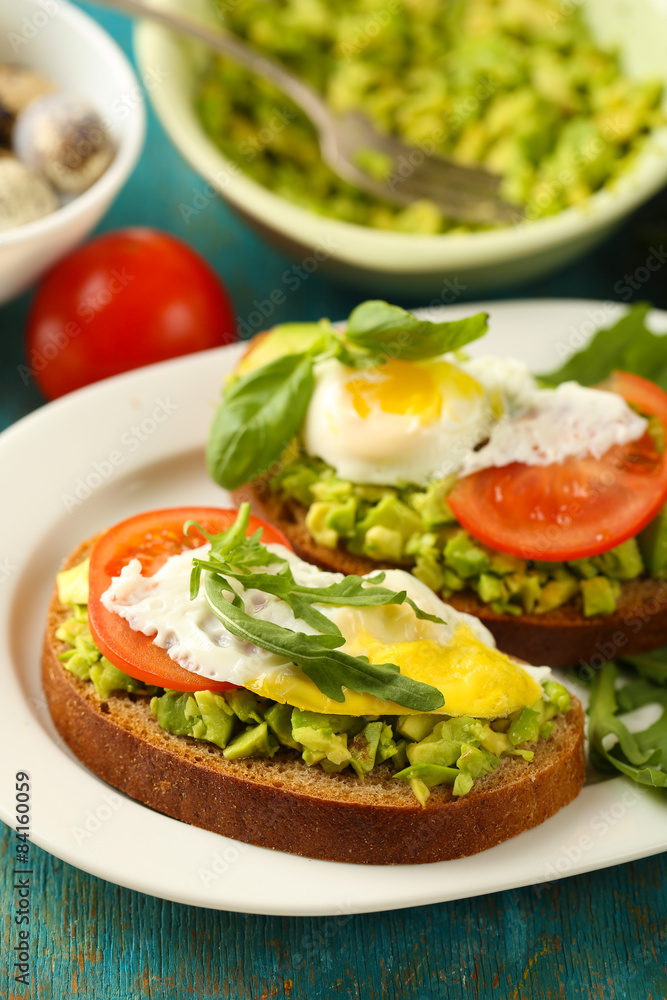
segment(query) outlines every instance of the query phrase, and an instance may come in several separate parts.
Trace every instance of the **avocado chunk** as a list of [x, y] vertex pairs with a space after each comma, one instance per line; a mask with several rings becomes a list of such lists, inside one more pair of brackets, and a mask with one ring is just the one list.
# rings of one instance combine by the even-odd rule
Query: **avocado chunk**
[[479, 745], [484, 735], [486, 727], [480, 721], [467, 717], [462, 717], [441, 721], [433, 728], [432, 732], [421, 740], [408, 746], [407, 755], [411, 764], [423, 763], [449, 766], [453, 765], [461, 755], [462, 745]]
[[615, 611], [617, 599], [620, 593], [620, 585], [617, 581], [611, 580], [604, 576], [597, 576], [590, 579], [581, 581], [580, 585], [583, 598], [583, 611], [585, 617], [591, 617], [595, 615], [610, 615]]
[[623, 580], [633, 580], [644, 571], [644, 566], [636, 538], [630, 538], [613, 549], [598, 556], [592, 558], [592, 562], [598, 569], [600, 573], [612, 579]]
[[350, 761], [351, 753], [347, 746], [347, 739], [345, 732], [337, 734], [334, 730], [352, 726], [356, 721], [354, 717], [329, 716], [300, 710], [294, 707], [292, 714], [292, 738], [304, 747], [302, 756], [307, 765], [317, 763], [325, 758], [334, 764], [339, 765]]
[[256, 696], [251, 691], [242, 688], [238, 689], [225, 691], [225, 698], [232, 712], [244, 723], [248, 723], [252, 722], [261, 723], [263, 720], [260, 714]]
[[177, 691], [169, 690], [159, 697], [154, 697], [151, 701], [151, 711], [157, 718], [158, 724], [167, 731], [176, 735], [191, 735], [192, 717], [186, 714], [186, 702], [189, 696]]
[[238, 366], [238, 374], [245, 375], [264, 366], [285, 355], [301, 353], [310, 350], [323, 335], [323, 330], [319, 323], [289, 323], [274, 327], [262, 338], [257, 341]]
[[637, 539], [640, 551], [648, 573], [654, 577], [662, 577], [667, 576], [667, 504], [639, 535]]
[[432, 732], [434, 727], [442, 718], [437, 715], [431, 715], [422, 714], [418, 715], [403, 715], [397, 717], [395, 729], [398, 735], [414, 741], [419, 741]]
[[423, 809], [430, 795], [430, 788], [443, 784], [453, 785], [460, 774], [456, 768], [439, 766], [434, 764], [417, 763], [396, 773], [394, 777], [409, 784], [413, 792]]
[[338, 540], [338, 532], [327, 524], [327, 520], [330, 514], [338, 505], [330, 502], [316, 501], [309, 508], [305, 521], [306, 527], [313, 538], [317, 543], [331, 549], [337, 548]]
[[451, 491], [456, 480], [456, 476], [452, 475], [436, 481], [431, 484], [424, 493], [416, 492], [410, 497], [410, 503], [421, 516], [423, 528], [429, 531], [433, 529], [456, 523], [456, 519], [449, 506], [446, 499]]
[[534, 741], [538, 738], [541, 721], [540, 716], [540, 712], [526, 706], [514, 721], [508, 733], [509, 739], [513, 746]]
[[279, 750], [280, 744], [270, 731], [266, 722], [262, 722], [257, 725], [248, 727], [231, 741], [223, 751], [224, 755], [227, 759], [234, 760], [249, 757], [256, 757], [260, 758], [271, 757]]
[[90, 667], [89, 675], [101, 700], [106, 701], [113, 691], [125, 691], [132, 693], [154, 694], [157, 688], [131, 677], [119, 669], [103, 656]]
[[377, 752], [384, 724], [378, 720], [367, 724], [352, 740], [349, 746], [349, 750], [351, 755], [350, 764], [361, 780], [375, 765]]
[[208, 690], [194, 692], [195, 702], [201, 714], [200, 731], [203, 725], [203, 733], [195, 732], [193, 727], [193, 736], [207, 740], [224, 749], [231, 738], [236, 722], [236, 717], [223, 696]]
[[423, 532], [421, 517], [413, 509], [402, 502], [394, 495], [385, 495], [375, 506], [371, 508], [357, 525], [357, 531], [352, 548], [376, 559], [385, 559], [400, 562], [403, 558], [405, 545], [412, 535]]
[[[555, 579], [551, 580], [541, 589], [538, 600], [534, 608], [535, 614], [543, 614], [563, 605], [578, 593], [579, 587], [579, 583], [572, 575], [565, 579]], [[582, 581], [582, 584], [587, 581]]]
[[89, 596], [88, 583], [90, 559], [87, 559], [77, 565], [57, 574], [56, 580], [59, 600], [62, 604], [77, 605], [87, 605]]
[[444, 549], [444, 556], [445, 564], [464, 580], [480, 575], [489, 569], [490, 561], [488, 554], [473, 542], [468, 533], [462, 530], [453, 535], [447, 542]]
[[289, 705], [274, 703], [264, 712], [264, 719], [280, 743], [293, 749], [301, 750], [301, 748], [292, 735], [292, 725], [291, 721], [293, 708]]

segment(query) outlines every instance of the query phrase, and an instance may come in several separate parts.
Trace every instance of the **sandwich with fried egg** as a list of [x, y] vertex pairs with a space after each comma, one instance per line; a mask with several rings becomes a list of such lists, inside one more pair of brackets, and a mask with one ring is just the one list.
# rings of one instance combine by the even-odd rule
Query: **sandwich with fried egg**
[[278, 531], [252, 517], [247, 504], [238, 512], [211, 508], [169, 509], [133, 516], [79, 546], [59, 573], [48, 616], [43, 658], [43, 684], [54, 723], [66, 744], [97, 775], [139, 801], [169, 816], [252, 844], [326, 860], [379, 864], [423, 863], [462, 857], [489, 848], [544, 821], [577, 796], [583, 782], [583, 714], [579, 703], [546, 669], [521, 665], [497, 650], [490, 632], [474, 618], [450, 608], [414, 576], [398, 569], [358, 576], [323, 571], [301, 560]]
[[[298, 554], [326, 569], [353, 574], [399, 566], [410, 571], [455, 607], [479, 617], [493, 632], [501, 648], [529, 661], [565, 665], [653, 649], [667, 642], [667, 460], [663, 454], [667, 417], [667, 393], [634, 371], [605, 371], [604, 362], [624, 331], [625, 319], [592, 349], [604, 365], [579, 365], [602, 384], [580, 384], [572, 378], [573, 361], [564, 367], [562, 377], [536, 377], [521, 360], [466, 354], [466, 347], [486, 332], [487, 316], [482, 313], [451, 322], [429, 322], [384, 302], [370, 301], [354, 309], [343, 331], [328, 323], [290, 324], [256, 337], [226, 386], [208, 440], [207, 461], [212, 477], [285, 533]], [[638, 337], [626, 326], [635, 356], [646, 359], [659, 339], [646, 330]]]

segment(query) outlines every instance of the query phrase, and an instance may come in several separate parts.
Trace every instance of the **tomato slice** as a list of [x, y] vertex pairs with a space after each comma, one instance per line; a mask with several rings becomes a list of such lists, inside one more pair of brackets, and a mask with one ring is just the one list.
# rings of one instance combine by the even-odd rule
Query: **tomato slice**
[[[648, 431], [638, 440], [622, 446], [613, 446], [602, 458], [567, 459], [561, 463], [544, 466], [531, 466], [516, 462], [501, 468], [486, 469], [459, 479], [448, 498], [448, 502], [459, 523], [474, 537], [494, 549], [529, 559], [552, 561], [566, 561], [600, 554], [633, 537], [652, 520], [667, 500], [667, 455], [661, 455]], [[667, 432], [667, 394], [656, 385], [638, 375], [615, 371], [602, 388], [618, 393], [645, 415], [658, 417]]]
[[[100, 599], [112, 580], [131, 559], [139, 557], [144, 575], [152, 576], [168, 558], [189, 548], [197, 548], [206, 542], [206, 537], [194, 529], [184, 536], [183, 527], [187, 520], [194, 520], [209, 534], [218, 533], [230, 527], [237, 518], [237, 510], [202, 507], [183, 507], [152, 511], [134, 516], [114, 526], [98, 539], [91, 552], [89, 579], [89, 624], [92, 636], [101, 652], [117, 667], [131, 676], [150, 684], [186, 691], [231, 689], [238, 685], [203, 678], [185, 669], [170, 658], [166, 650], [154, 645], [151, 637], [132, 630], [124, 619], [105, 608]], [[262, 527], [262, 540], [291, 547], [286, 538], [273, 527], [255, 516], [251, 516], [248, 528], [249, 535]]]

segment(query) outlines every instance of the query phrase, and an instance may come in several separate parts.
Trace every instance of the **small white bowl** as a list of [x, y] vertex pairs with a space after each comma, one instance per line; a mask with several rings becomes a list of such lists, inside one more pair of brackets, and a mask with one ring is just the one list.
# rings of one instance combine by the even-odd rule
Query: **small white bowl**
[[0, 0], [0, 61], [24, 65], [39, 72], [62, 89], [84, 98], [94, 106], [108, 126], [116, 147], [115, 157], [103, 175], [86, 191], [43, 218], [0, 234], [0, 302], [4, 302], [21, 292], [58, 259], [86, 237], [102, 217], [134, 168], [142, 147], [145, 129], [145, 108], [140, 86], [128, 60], [108, 34], [83, 12], [62, 0], [47, 3], [34, 0]]
[[[193, 100], [201, 51], [154, 24], [143, 23], [135, 30], [135, 49], [142, 72], [158, 64], [166, 74], [165, 84], [150, 94], [154, 108], [175, 145], [214, 190], [219, 191], [241, 216], [275, 246], [297, 259], [311, 258], [310, 269], [317, 267], [369, 291], [411, 293], [416, 297], [437, 296], [437, 302], [453, 302], [462, 291], [497, 288], [505, 284], [534, 279], [563, 266], [596, 245], [634, 209], [667, 183], [667, 127], [656, 130], [634, 165], [618, 182], [588, 199], [579, 207], [566, 210], [555, 216], [496, 231], [425, 236], [383, 231], [330, 219], [292, 204], [250, 179], [222, 155], [204, 131], [195, 114]], [[638, 78], [657, 75], [667, 81], [667, 4], [654, 0], [583, 0], [583, 10], [597, 40], [606, 47], [619, 46], [625, 71]], [[172, 6], [204, 13], [212, 5], [191, 0], [172, 0]], [[580, 4], [563, 0], [562, 17]], [[201, 193], [210, 198], [205, 184]]]

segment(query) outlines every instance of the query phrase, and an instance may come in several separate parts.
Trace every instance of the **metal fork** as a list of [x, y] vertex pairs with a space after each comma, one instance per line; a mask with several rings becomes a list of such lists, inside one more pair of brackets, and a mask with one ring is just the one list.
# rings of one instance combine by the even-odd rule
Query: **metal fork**
[[[354, 112], [339, 116], [331, 112], [318, 92], [279, 63], [257, 52], [236, 36], [219, 30], [207, 22], [173, 10], [152, 6], [142, 0], [94, 0], [105, 6], [136, 16], [153, 20], [177, 32], [191, 36], [248, 67], [255, 73], [269, 79], [308, 115], [318, 131], [322, 157], [334, 172], [353, 185], [391, 203], [406, 205], [420, 199], [428, 199], [435, 203], [446, 217], [466, 222], [490, 225], [518, 222], [523, 216], [521, 207], [503, 200], [499, 195], [500, 177], [482, 168], [461, 165], [437, 155], [429, 155], [420, 147], [407, 145], [394, 136], [379, 133], [362, 113]], [[381, 178], [372, 176], [359, 165], [359, 154], [370, 150], [378, 152], [386, 159], [388, 168]]]

